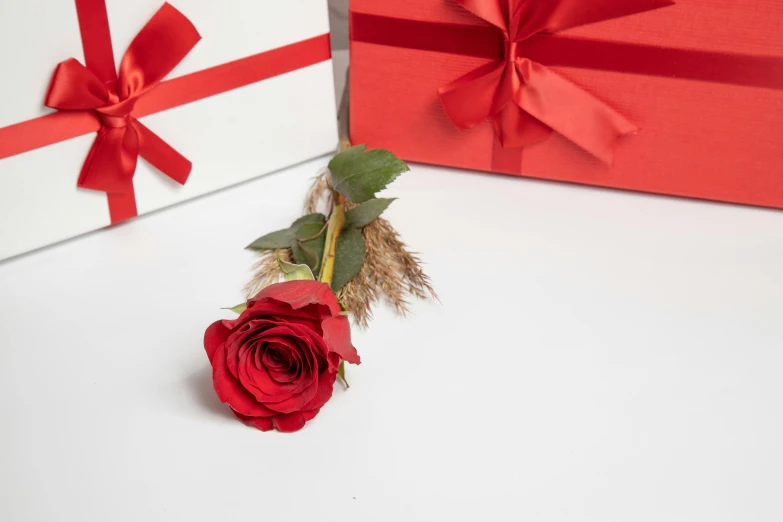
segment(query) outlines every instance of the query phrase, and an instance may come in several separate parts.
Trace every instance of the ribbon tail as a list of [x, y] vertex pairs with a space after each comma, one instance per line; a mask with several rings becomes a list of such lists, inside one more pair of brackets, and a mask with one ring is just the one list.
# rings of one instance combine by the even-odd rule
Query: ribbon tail
[[132, 181], [127, 183], [126, 191], [122, 193], [113, 193], [107, 194], [110, 217], [111, 224], [117, 224], [132, 218], [138, 215], [135, 196]]
[[493, 115], [496, 104], [496, 93], [502, 83], [506, 67], [503, 62], [491, 62], [473, 71], [449, 84], [439, 89], [438, 93], [446, 113], [453, 125], [458, 128], [464, 130], [469, 129], [483, 122]]
[[492, 119], [496, 135], [503, 148], [520, 148], [529, 146], [545, 140], [551, 136], [552, 132], [551, 128], [520, 108], [516, 103], [510, 102]]
[[117, 128], [101, 127], [84, 163], [77, 185], [82, 188], [110, 193], [120, 194], [128, 192], [135, 171], [139, 149], [139, 141], [135, 130], [129, 127]]
[[136, 119], [132, 124], [139, 137], [139, 154], [147, 161], [168, 177], [180, 184], [184, 185], [186, 182], [192, 169], [192, 163], [183, 156], [153, 132]]
[[524, 80], [524, 86], [515, 94], [515, 102], [522, 109], [603, 162], [610, 165], [613, 161], [614, 145], [620, 137], [638, 131], [636, 126], [603, 102], [550, 69], [528, 59], [522, 59], [517, 67]]

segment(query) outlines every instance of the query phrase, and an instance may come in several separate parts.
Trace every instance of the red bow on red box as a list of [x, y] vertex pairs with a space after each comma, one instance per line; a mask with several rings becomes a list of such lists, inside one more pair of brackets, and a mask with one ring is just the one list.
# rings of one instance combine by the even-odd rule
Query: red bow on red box
[[673, 4], [670, 0], [570, 0], [558, 1], [453, 0], [497, 29], [497, 34], [502, 37], [503, 46], [497, 60], [470, 72], [439, 91], [446, 112], [456, 127], [468, 129], [491, 118], [502, 147], [513, 148], [522, 147], [543, 141], [555, 130], [606, 163], [611, 163], [614, 144], [618, 137], [637, 131], [636, 127], [613, 109], [592, 95], [549, 68], [529, 58], [525, 48], [540, 34], [551, 33], [592, 22], [615, 18], [633, 13], [646, 11]]
[[351, 13], [352, 40], [357, 42], [485, 58], [487, 63], [439, 89], [438, 94], [450, 121], [459, 129], [468, 129], [488, 120], [493, 122], [497, 139], [493, 149], [492, 170], [513, 173], [520, 172], [523, 148], [544, 140], [555, 131], [606, 164], [611, 164], [615, 142], [622, 136], [637, 131], [636, 126], [595, 95], [576, 85], [550, 67], [561, 66], [779, 89], [783, 89], [783, 61], [774, 57], [754, 56], [588, 39], [560, 34], [563, 30], [674, 5], [673, 0], [448, 0], [458, 4], [483, 21], [474, 25], [406, 19], [355, 12]]

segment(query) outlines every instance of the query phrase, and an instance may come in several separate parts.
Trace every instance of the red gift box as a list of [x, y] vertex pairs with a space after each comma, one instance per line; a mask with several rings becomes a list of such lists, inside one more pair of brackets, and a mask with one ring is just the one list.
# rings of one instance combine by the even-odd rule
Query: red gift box
[[565, 0], [351, 0], [351, 141], [389, 149], [412, 161], [647, 192], [783, 208], [783, 1], [767, 0]]

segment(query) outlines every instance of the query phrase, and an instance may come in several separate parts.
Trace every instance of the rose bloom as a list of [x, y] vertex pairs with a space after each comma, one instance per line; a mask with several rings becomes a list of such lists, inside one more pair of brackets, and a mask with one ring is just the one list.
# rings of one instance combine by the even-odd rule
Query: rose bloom
[[351, 342], [349, 322], [330, 287], [318, 281], [289, 281], [268, 286], [247, 302], [247, 309], [235, 320], [216, 321], [206, 330], [204, 344], [213, 369], [214, 387], [221, 401], [228, 404], [239, 419], [264, 431], [276, 429], [282, 432], [297, 431], [318, 414], [322, 406], [330, 399], [341, 360], [359, 365], [360, 359]]

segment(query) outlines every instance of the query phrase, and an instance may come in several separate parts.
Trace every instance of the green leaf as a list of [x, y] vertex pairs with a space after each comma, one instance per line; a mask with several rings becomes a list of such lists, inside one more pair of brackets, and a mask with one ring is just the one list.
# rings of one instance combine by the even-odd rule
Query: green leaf
[[246, 247], [246, 249], [259, 250], [274, 250], [282, 248], [289, 248], [296, 237], [296, 233], [302, 225], [319, 223], [322, 227], [326, 221], [325, 215], [318, 213], [314, 213], [302, 217], [296, 220], [288, 229], [280, 230], [270, 233], [260, 237]]
[[246, 249], [259, 250], [275, 250], [281, 248], [287, 248], [295, 232], [290, 229], [286, 229], [273, 232], [258, 238], [246, 247]]
[[297, 240], [292, 246], [292, 250], [296, 261], [298, 263], [307, 265], [314, 273], [317, 270], [320, 263], [320, 258], [314, 250], [301, 241]]
[[[296, 262], [302, 264], [307, 264], [314, 273], [319, 269], [325, 246], [325, 233], [326, 229], [323, 223], [313, 223], [300, 226], [296, 234], [296, 238], [292, 242], [291, 246]], [[308, 239], [308, 241], [302, 241]]]
[[380, 198], [378, 199], [373, 199], [361, 204], [346, 212], [345, 217], [346, 218], [345, 227], [361, 228], [371, 223], [383, 213], [396, 198]]
[[320, 237], [325, 235], [326, 229], [325, 222], [320, 223], [312, 223], [300, 225], [296, 233], [296, 238], [302, 241], [312, 241]]
[[346, 387], [346, 388], [350, 388], [350, 386], [347, 381], [345, 377], [345, 362], [341, 361], [338, 367], [338, 375]]
[[346, 284], [358, 274], [364, 261], [365, 253], [365, 243], [362, 234], [358, 229], [352, 228], [348, 228], [341, 232], [337, 242], [335, 253], [335, 265], [332, 280], [332, 290], [336, 293]]
[[296, 230], [300, 225], [309, 224], [319, 224], [322, 226], [326, 223], [326, 218], [323, 214], [319, 213], [313, 213], [301, 217], [293, 222], [291, 228]]
[[376, 193], [382, 190], [402, 173], [409, 170], [408, 166], [389, 151], [382, 149], [374, 149], [365, 153], [366, 145], [360, 145], [350, 148], [336, 155], [330, 162], [328, 166], [331, 173], [331, 179], [334, 189], [355, 203], [362, 203], [374, 198]]
[[246, 310], [247, 309], [247, 305], [246, 303], [242, 303], [233, 307], [221, 308], [226, 310], [230, 310], [238, 314], [240, 314]]
[[304, 280], [315, 280], [312, 272], [308, 266], [303, 264], [292, 264], [287, 262], [282, 259], [278, 259], [278, 263], [287, 281]]

